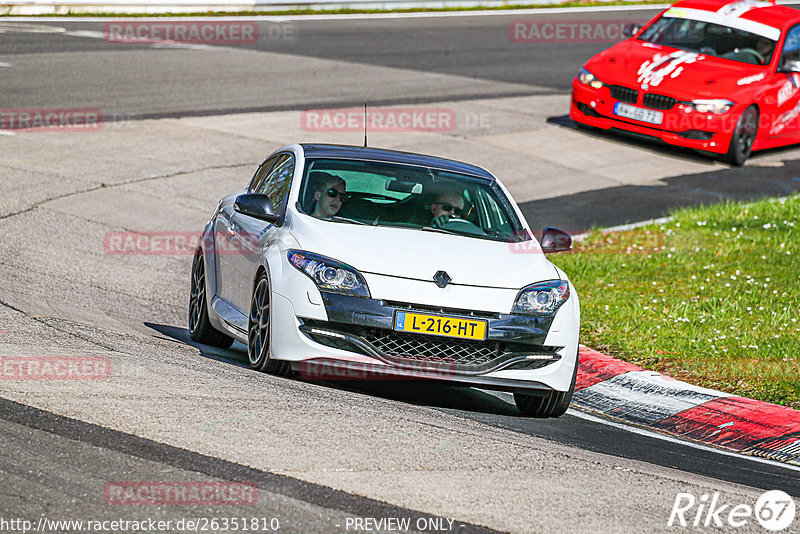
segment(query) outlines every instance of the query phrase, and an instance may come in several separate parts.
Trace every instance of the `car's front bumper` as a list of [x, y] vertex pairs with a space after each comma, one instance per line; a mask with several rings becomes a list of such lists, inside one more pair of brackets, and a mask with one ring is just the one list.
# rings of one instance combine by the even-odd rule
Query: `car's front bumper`
[[[291, 301], [273, 294], [273, 355], [277, 358], [291, 361], [308, 379], [416, 379], [435, 380], [511, 391], [536, 389], [565, 391], [568, 387], [577, 358], [578, 321], [568, 321], [569, 327], [552, 333], [553, 319], [509, 314], [493, 314], [460, 310], [436, 310], [422, 306], [412, 306], [372, 299], [323, 293], [322, 297], [328, 321], [296, 317]], [[471, 341], [393, 331], [394, 315], [398, 310], [486, 320], [488, 328], [486, 341]], [[569, 302], [561, 309], [566, 313], [575, 313]]]
[[[607, 85], [597, 90], [574, 79], [570, 111], [570, 118], [579, 123], [603, 129], [616, 129], [657, 138], [669, 144], [721, 154], [727, 152], [740, 110], [734, 109], [722, 115], [707, 114], [689, 110], [678, 103], [669, 110], [659, 110], [663, 115], [663, 122], [658, 125], [621, 117], [614, 113], [614, 106], [618, 101], [613, 98]], [[638, 107], [644, 107], [641, 102], [642, 96], [640, 91], [638, 102], [629, 104]]]

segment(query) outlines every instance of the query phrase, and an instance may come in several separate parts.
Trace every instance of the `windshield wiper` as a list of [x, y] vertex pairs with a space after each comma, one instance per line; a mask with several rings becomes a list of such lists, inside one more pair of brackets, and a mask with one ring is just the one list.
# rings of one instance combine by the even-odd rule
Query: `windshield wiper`
[[451, 235], [461, 235], [461, 236], [465, 235], [465, 234], [458, 232], [457, 232], [450, 230], [428, 226], [426, 226], [426, 227], [419, 228], [423, 231], [425, 231], [443, 233]]
[[340, 222], [361, 225], [366, 225], [367, 223], [360, 221], [343, 217], [338, 216], [334, 216], [330, 219], [335, 222]]

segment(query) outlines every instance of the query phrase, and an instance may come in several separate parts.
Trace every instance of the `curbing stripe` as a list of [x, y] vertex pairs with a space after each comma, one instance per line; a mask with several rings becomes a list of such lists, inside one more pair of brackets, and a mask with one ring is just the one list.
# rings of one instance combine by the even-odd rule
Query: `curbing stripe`
[[653, 371], [646, 371], [637, 366], [587, 348], [581, 347], [578, 374], [573, 402], [575, 406], [594, 411], [637, 425], [728, 450], [800, 466], [800, 411], [789, 408], [692, 385]]
[[652, 426], [659, 421], [670, 418], [725, 395], [724, 393], [694, 387], [652, 371], [634, 371], [622, 374], [575, 393], [575, 397], [578, 403], [593, 410], [641, 425]]

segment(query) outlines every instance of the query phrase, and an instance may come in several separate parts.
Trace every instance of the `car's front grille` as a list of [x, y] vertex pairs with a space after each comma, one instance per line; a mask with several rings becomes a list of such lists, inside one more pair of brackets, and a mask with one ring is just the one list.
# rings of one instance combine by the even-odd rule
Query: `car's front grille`
[[670, 110], [677, 103], [676, 99], [668, 96], [651, 93], [646, 93], [643, 98], [643, 103], [645, 107], [660, 110]]
[[611, 96], [615, 99], [621, 102], [636, 104], [638, 97], [638, 91], [634, 89], [619, 85], [611, 85], [610, 88]]
[[[401, 332], [385, 329], [308, 320], [304, 331], [315, 341], [324, 345], [374, 357], [378, 355], [384, 361], [403, 367], [418, 369], [432, 369], [466, 373], [478, 373], [492, 371], [513, 359], [520, 364], [512, 367], [529, 369], [541, 367], [560, 359], [555, 347], [502, 342], [489, 340], [477, 341]], [[325, 331], [346, 334], [347, 338], [326, 335]]]
[[445, 366], [464, 367], [476, 369], [491, 366], [492, 362], [502, 357], [500, 342], [478, 342], [405, 333], [400, 333], [388, 330], [374, 329], [363, 337], [390, 359], [399, 363], [417, 362], [427, 364], [440, 364]]

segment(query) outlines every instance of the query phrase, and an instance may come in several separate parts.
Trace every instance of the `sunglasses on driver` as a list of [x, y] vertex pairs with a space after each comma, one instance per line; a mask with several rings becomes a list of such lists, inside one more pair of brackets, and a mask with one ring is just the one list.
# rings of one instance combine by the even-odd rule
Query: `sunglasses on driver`
[[438, 203], [441, 207], [442, 210], [448, 212], [452, 212], [454, 216], [460, 217], [463, 213], [463, 209], [448, 203]]
[[326, 191], [326, 193], [329, 197], [334, 198], [339, 197], [343, 202], [348, 199], [348, 194], [346, 193], [341, 192], [336, 189], [332, 188], [331, 188]]

